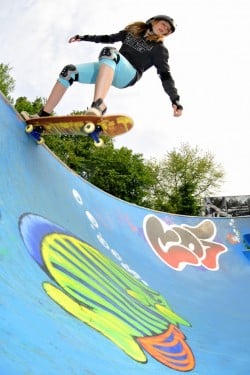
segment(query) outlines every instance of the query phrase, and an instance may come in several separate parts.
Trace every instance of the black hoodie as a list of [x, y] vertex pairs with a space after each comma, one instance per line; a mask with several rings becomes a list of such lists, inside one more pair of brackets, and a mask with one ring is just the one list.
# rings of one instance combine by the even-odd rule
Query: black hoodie
[[120, 32], [108, 35], [88, 35], [80, 36], [81, 40], [98, 43], [112, 44], [116, 42], [122, 42], [122, 45], [119, 51], [131, 64], [137, 70], [137, 77], [129, 84], [132, 85], [139, 80], [144, 72], [154, 65], [160, 78], [165, 91], [169, 96], [172, 103], [179, 101], [179, 96], [173, 79], [171, 75], [168, 63], [169, 54], [167, 49], [162, 42], [149, 41], [143, 36], [136, 37], [132, 34], [125, 30], [121, 30]]

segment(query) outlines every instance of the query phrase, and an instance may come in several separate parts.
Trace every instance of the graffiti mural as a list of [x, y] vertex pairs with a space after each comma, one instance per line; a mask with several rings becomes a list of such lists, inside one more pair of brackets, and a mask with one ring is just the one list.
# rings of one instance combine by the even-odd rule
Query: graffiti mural
[[219, 258], [221, 254], [227, 251], [227, 247], [220, 243], [213, 241], [217, 232], [215, 224], [210, 220], [202, 220], [197, 226], [191, 226], [183, 224], [179, 225], [167, 225], [164, 221], [153, 215], [147, 215], [144, 220], [144, 234], [148, 243], [157, 256], [170, 267], [177, 271], [182, 271], [187, 265], [198, 266], [202, 266], [206, 269], [213, 271], [219, 270]]
[[20, 218], [19, 226], [21, 235], [26, 247], [33, 258], [51, 280], [43, 282], [43, 289], [52, 300], [73, 316], [105, 336], [136, 361], [143, 363], [147, 362], [146, 352], [150, 354], [154, 359], [174, 370], [182, 372], [192, 370], [195, 365], [195, 360], [191, 349], [186, 341], [186, 337], [180, 329], [180, 325], [191, 327], [190, 323], [173, 311], [163, 296], [135, 278], [119, 265], [104, 255], [100, 251], [68, 232], [63, 228], [38, 215], [26, 214]]

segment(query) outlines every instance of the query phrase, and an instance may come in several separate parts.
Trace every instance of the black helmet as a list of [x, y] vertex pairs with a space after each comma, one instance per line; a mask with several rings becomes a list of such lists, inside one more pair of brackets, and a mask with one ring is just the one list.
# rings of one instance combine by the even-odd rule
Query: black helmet
[[176, 28], [176, 25], [174, 20], [170, 17], [166, 15], [158, 15], [153, 17], [152, 17], [146, 21], [146, 24], [150, 25], [153, 21], [158, 20], [163, 20], [167, 22], [171, 25], [172, 32], [174, 32]]

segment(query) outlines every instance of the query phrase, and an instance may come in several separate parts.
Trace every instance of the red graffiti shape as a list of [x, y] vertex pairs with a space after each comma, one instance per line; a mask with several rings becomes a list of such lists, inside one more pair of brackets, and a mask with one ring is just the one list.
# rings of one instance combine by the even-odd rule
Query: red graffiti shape
[[179, 226], [175, 225], [168, 225], [157, 217], [149, 214], [144, 221], [144, 233], [147, 240], [154, 252], [167, 264], [172, 268], [176, 270], [182, 270], [186, 265], [201, 266], [201, 265], [210, 270], [217, 270], [219, 267], [218, 257], [224, 252], [228, 250], [224, 245], [214, 241], [213, 240], [216, 234], [216, 228], [213, 222], [209, 220], [202, 221], [197, 225], [192, 227], [183, 224]]

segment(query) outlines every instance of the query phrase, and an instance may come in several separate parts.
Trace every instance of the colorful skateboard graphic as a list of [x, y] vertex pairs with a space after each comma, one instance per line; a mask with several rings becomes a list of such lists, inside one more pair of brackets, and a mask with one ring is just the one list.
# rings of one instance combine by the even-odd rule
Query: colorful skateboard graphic
[[101, 147], [104, 143], [103, 139], [99, 137], [103, 134], [112, 138], [121, 135], [129, 131], [133, 126], [133, 121], [130, 117], [123, 115], [112, 115], [99, 117], [92, 115], [78, 115], [54, 116], [35, 118], [31, 118], [27, 112], [23, 111], [22, 115], [26, 122], [26, 126], [25, 131], [30, 134], [31, 134], [38, 144], [44, 143], [43, 135], [84, 135], [92, 138], [96, 147]]

